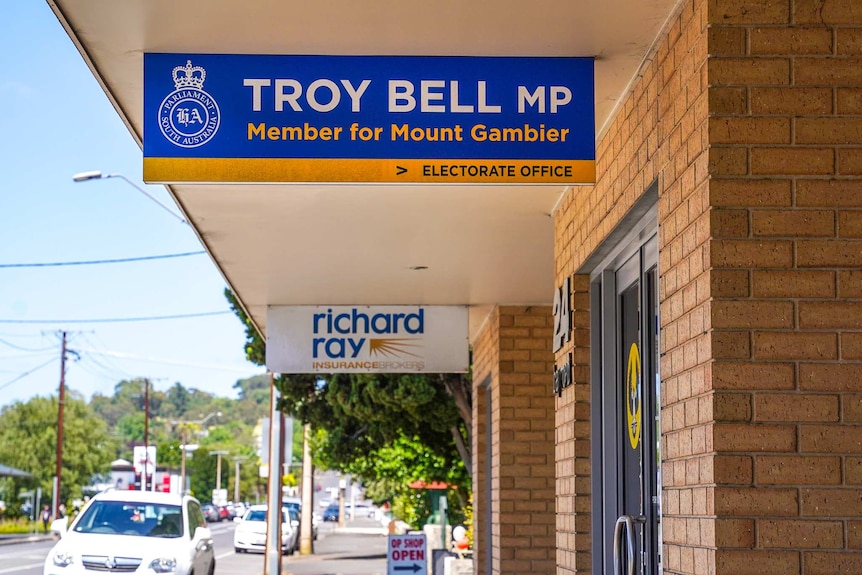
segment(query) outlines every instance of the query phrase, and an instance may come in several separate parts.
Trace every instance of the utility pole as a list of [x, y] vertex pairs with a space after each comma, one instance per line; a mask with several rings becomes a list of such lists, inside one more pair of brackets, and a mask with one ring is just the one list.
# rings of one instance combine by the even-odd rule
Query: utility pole
[[181, 461], [180, 484], [179, 491], [181, 495], [185, 493], [186, 461], [187, 428], [187, 424], [185, 422], [181, 422], [182, 427], [181, 446]]
[[53, 515], [55, 518], [59, 517], [59, 506], [61, 502], [60, 492], [62, 467], [63, 437], [64, 413], [65, 391], [65, 380], [66, 342], [67, 332], [62, 331], [61, 362], [61, 370], [58, 397], [58, 415], [57, 436], [55, 480], [54, 506]]
[[[142, 491], [147, 491], [147, 485], [149, 453], [148, 431], [149, 423], [149, 390], [150, 384], [149, 379], [144, 378], [145, 389], [144, 392], [144, 413], [145, 417], [144, 426], [144, 444], [145, 448], [144, 461], [144, 472], [142, 478]], [[154, 478], [155, 480], [155, 469], [154, 471]]]

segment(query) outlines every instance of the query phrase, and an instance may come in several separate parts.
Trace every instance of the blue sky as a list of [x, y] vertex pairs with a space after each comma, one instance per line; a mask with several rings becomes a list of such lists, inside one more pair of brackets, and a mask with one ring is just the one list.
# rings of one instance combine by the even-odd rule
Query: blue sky
[[[119, 259], [203, 251], [191, 228], [180, 223], [129, 184], [117, 178], [75, 183], [71, 175], [90, 170], [122, 174], [141, 186], [142, 154], [45, 1], [12, 0], [0, 3], [0, 261], [2, 265]], [[224, 281], [207, 254], [180, 258], [101, 265], [24, 268], [0, 267], [0, 405], [57, 393], [60, 373], [60, 330], [68, 331], [68, 347], [80, 356], [68, 355], [66, 385], [88, 398], [94, 393], [111, 394], [117, 381], [135, 377], [151, 377], [155, 389], [165, 389], [176, 383], [234, 398], [233, 383], [264, 370], [244, 360], [244, 328], [232, 313], [197, 318], [138, 322], [75, 323], [71, 320], [112, 319], [205, 313], [230, 310], [223, 296]], [[162, 186], [145, 186], [147, 191], [173, 208], [173, 201]], [[49, 323], [23, 323], [57, 319]]]

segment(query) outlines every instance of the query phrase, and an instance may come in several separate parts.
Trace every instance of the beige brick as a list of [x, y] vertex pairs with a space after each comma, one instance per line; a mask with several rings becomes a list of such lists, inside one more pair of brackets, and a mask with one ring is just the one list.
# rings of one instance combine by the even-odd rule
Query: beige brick
[[859, 181], [839, 180], [801, 180], [797, 182], [796, 199], [796, 206], [804, 207], [862, 208], [862, 194], [859, 193], [860, 185]]
[[853, 549], [862, 549], [862, 521], [847, 521], [847, 532], [848, 548]]
[[838, 485], [842, 482], [841, 469], [841, 461], [839, 457], [816, 456], [794, 456], [756, 456], [755, 461], [755, 482], [759, 485], [783, 485], [787, 486], [802, 485]]
[[751, 175], [832, 175], [835, 171], [835, 151], [828, 148], [786, 148], [772, 147], [768, 148], [751, 148]]
[[708, 97], [710, 110], [716, 114], [724, 115], [735, 114], [737, 115], [746, 113], [747, 105], [746, 89], [739, 87], [727, 87], [725, 88], [714, 88], [709, 91]]
[[748, 174], [748, 155], [747, 150], [743, 148], [725, 147], [714, 146], [709, 149], [708, 155], [709, 159], [709, 171], [713, 174], [719, 174], [723, 176], [736, 176]]
[[731, 362], [721, 361], [713, 364], [712, 372], [713, 378], [713, 385], [715, 389], [735, 390], [778, 390], [782, 389], [789, 390], [795, 388], [794, 364], [772, 362], [766, 363], [744, 362]]
[[710, 55], [721, 56], [744, 56], [746, 51], [746, 33], [745, 28], [725, 26], [713, 26], [708, 31], [708, 47]]
[[710, 293], [715, 298], [723, 298], [746, 297], [749, 295], [749, 274], [747, 270], [712, 269], [710, 273]]
[[816, 363], [812, 364], [802, 363], [799, 368], [800, 388], [804, 390], [841, 392], [846, 391], [862, 391], [862, 364], [845, 363], [839, 364], [822, 364]]
[[714, 328], [788, 328], [793, 326], [794, 307], [792, 302], [778, 301], [762, 301], [756, 300], [726, 301], [721, 300], [713, 302], [711, 310], [711, 323]]
[[796, 24], [810, 24], [827, 26], [838, 24], [862, 24], [862, 17], [857, 0], [794, 0], [793, 4], [792, 21]]
[[858, 114], [862, 113], [862, 88], [854, 88], [837, 88], [837, 113], [842, 114]]
[[853, 301], [823, 302], [801, 301], [799, 305], [799, 327], [803, 329], [824, 329], [828, 328], [845, 329], [862, 329], [862, 303]]
[[708, 61], [708, 72], [711, 82], [716, 85], [789, 85], [791, 65], [789, 59], [781, 58], [765, 58], [761, 57], [753, 58], [715, 57]]
[[[751, 113], [761, 115], [783, 115], [796, 116], [820, 114], [828, 114], [832, 112], [832, 90], [825, 88], [802, 88], [790, 87], [772, 88], [752, 87], [750, 93]], [[720, 110], [715, 113], [722, 113]]]
[[792, 266], [793, 258], [793, 244], [788, 241], [748, 240], [714, 240], [711, 245], [710, 251], [711, 257], [711, 264], [716, 267], [741, 268], [787, 268]]
[[725, 423], [718, 423], [713, 426], [713, 441], [715, 450], [722, 452], [781, 452], [794, 451], [796, 447], [796, 431], [794, 426], [787, 425], [742, 424]]
[[855, 425], [801, 425], [799, 434], [800, 440], [800, 450], [804, 453], [862, 454], [862, 427]]
[[754, 395], [754, 421], [761, 422], [837, 422], [839, 418], [839, 403], [837, 395], [804, 394], [792, 393], [766, 393]]
[[846, 240], [802, 240], [797, 243], [797, 266], [802, 267], [839, 267], [843, 268], [850, 267], [862, 267], [862, 241]]
[[715, 512], [719, 515], [746, 516], [770, 516], [777, 517], [798, 515], [798, 489], [788, 488], [753, 488], [715, 487]]
[[862, 360], [862, 333], [850, 332], [841, 333], [840, 339], [841, 353], [841, 358], [844, 360]]
[[847, 394], [842, 397], [842, 421], [846, 423], [862, 423], [862, 394]]
[[711, 144], [791, 144], [790, 119], [782, 117], [753, 117], [749, 116], [741, 117], [714, 116], [709, 119], [709, 140]]
[[712, 356], [714, 360], [727, 359], [744, 359], [751, 357], [751, 346], [750, 337], [747, 332], [727, 331], [713, 331], [711, 334], [711, 342]]
[[862, 238], [862, 212], [848, 211], [838, 212], [838, 223], [839, 237], [848, 238]]
[[800, 504], [802, 516], [839, 518], [843, 517], [854, 518], [862, 516], [862, 489], [847, 488], [843, 489], [835, 488], [801, 488]]
[[799, 55], [832, 54], [832, 31], [823, 27], [811, 28], [791, 27], [771, 27], [769, 28], [753, 28], [750, 32], [750, 53], [756, 55], [784, 55], [788, 54]]
[[[778, 207], [791, 205], [791, 181], [773, 180], [749, 180], [727, 179], [715, 179], [710, 182], [709, 192], [710, 196], [710, 205], [718, 207]], [[862, 200], [858, 201], [862, 204]]]
[[794, 143], [802, 145], [833, 144], [852, 144], [862, 142], [862, 118], [832, 117], [802, 117], [796, 119], [794, 130]]
[[823, 333], [788, 332], [784, 333], [778, 332], [755, 333], [753, 337], [753, 356], [757, 359], [817, 359], [822, 360], [837, 359], [837, 339], [835, 334]]
[[862, 81], [862, 60], [855, 58], [832, 59], [828, 58], [800, 58], [793, 59], [794, 82], [800, 86], [858, 86]]
[[742, 550], [717, 549], [715, 553], [715, 575], [783, 575], [800, 573], [801, 562], [799, 553], [794, 551]]
[[843, 547], [843, 523], [836, 521], [771, 520], [763, 520], [758, 522], [758, 548], [812, 549], [839, 549]]
[[836, 53], [841, 56], [852, 55], [862, 55], [862, 29], [856, 28], [835, 28], [836, 42]]
[[856, 485], [862, 485], [862, 457], [853, 456], [845, 458], [845, 480], [846, 484], [851, 486]]
[[807, 552], [803, 553], [803, 558], [806, 568], [805, 575], [824, 575], [847, 574], [857, 574], [862, 573], [862, 554], [850, 551], [839, 551], [835, 552]]
[[752, 273], [752, 293], [753, 297], [772, 298], [827, 298], [835, 296], [835, 273], [830, 271], [807, 271], [755, 270]]
[[759, 236], [829, 237], [835, 235], [835, 212], [823, 210], [755, 210], [752, 214], [752, 235]]
[[842, 298], [862, 298], [862, 270], [838, 271], [838, 295]]
[[862, 148], [839, 148], [836, 153], [836, 174], [841, 176], [858, 175], [862, 175]]
[[726, 455], [718, 454], [713, 457], [713, 480], [718, 485], [751, 485], [753, 481], [753, 460], [751, 456], [735, 455]]
[[789, 22], [790, 14], [789, 5], [785, 2], [761, 2], [749, 0], [709, 0], [708, 7], [708, 12], [711, 23], [728, 25], [733, 24], [785, 24]]

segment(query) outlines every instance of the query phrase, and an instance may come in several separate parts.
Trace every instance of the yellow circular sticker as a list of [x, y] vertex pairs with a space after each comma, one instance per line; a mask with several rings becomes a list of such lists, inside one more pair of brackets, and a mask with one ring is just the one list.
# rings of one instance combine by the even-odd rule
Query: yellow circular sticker
[[641, 435], [641, 419], [642, 405], [640, 379], [641, 379], [641, 364], [637, 344], [633, 343], [630, 347], [625, 385], [626, 391], [627, 428], [631, 447], [635, 449], [638, 447]]

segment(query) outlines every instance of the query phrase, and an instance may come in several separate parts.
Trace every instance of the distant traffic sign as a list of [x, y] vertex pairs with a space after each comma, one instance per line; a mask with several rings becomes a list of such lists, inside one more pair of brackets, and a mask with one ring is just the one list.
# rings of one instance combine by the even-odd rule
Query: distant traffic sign
[[407, 535], [389, 535], [387, 555], [387, 575], [427, 575], [427, 544], [425, 534], [409, 534]]

